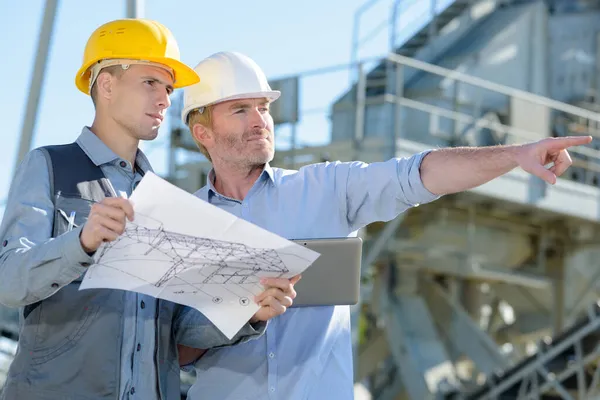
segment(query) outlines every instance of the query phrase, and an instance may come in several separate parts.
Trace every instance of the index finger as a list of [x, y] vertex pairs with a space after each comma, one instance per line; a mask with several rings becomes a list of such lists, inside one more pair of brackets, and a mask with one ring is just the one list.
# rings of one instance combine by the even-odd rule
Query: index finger
[[302, 274], [301, 276], [300, 274], [295, 276], [291, 278], [290, 277], [290, 282], [293, 286], [294, 285], [302, 278]]
[[549, 143], [551, 145], [548, 147], [555, 149], [565, 149], [569, 147], [574, 146], [582, 145], [590, 143], [592, 140], [592, 136], [568, 136], [564, 137], [553, 138]]
[[291, 284], [290, 279], [286, 278], [263, 278], [262, 280], [261, 278], [261, 283], [266, 287], [273, 287], [278, 288], [282, 290], [288, 290]]
[[119, 197], [106, 197], [102, 203], [108, 206], [115, 207], [122, 209], [125, 213], [127, 217], [130, 221], [133, 221], [134, 213], [133, 206], [131, 202], [127, 199]]

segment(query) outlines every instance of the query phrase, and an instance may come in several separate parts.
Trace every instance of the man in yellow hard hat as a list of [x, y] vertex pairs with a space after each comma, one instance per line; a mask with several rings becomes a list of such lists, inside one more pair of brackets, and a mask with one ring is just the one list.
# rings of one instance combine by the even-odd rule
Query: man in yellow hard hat
[[[474, 188], [519, 167], [552, 184], [571, 164], [567, 147], [589, 143], [592, 137], [549, 138], [521, 145], [474, 148], [448, 148], [422, 152], [408, 158], [393, 158], [387, 161], [368, 164], [363, 162], [330, 162], [305, 166], [297, 171], [274, 168], [269, 165], [274, 156], [274, 125], [269, 106], [281, 93], [272, 89], [260, 67], [250, 58], [240, 53], [219, 52], [201, 61], [195, 69], [202, 78], [201, 82], [185, 88], [182, 116], [199, 148], [212, 163], [208, 184], [196, 192], [197, 197], [288, 239], [356, 236], [357, 230], [373, 222], [390, 220], [412, 207], [436, 200], [440, 196]], [[353, 398], [353, 366], [349, 306], [344, 306], [297, 307], [271, 321], [266, 333], [258, 339], [235, 346], [207, 351], [196, 364], [197, 378], [188, 395], [193, 400], [209, 399], [230, 400], [238, 399], [345, 400]], [[549, 170], [543, 166], [552, 161], [554, 165]]]
[[0, 230], [0, 303], [22, 309], [19, 346], [0, 397], [6, 400], [39, 399], [174, 399], [180, 396], [179, 366], [177, 343], [199, 349], [244, 342], [264, 332], [266, 320], [285, 311], [295, 295], [290, 281], [275, 279], [258, 299], [261, 308], [233, 339], [229, 340], [200, 313], [188, 308], [134, 292], [104, 289], [78, 290], [82, 277], [93, 262], [92, 256], [103, 242], [115, 240], [124, 230], [126, 221], [135, 219], [132, 206], [127, 198], [146, 172], [151, 170], [150, 164], [138, 147], [140, 140], [154, 140], [170, 103], [169, 96], [174, 89], [199, 82], [199, 75], [180, 61], [178, 46], [170, 31], [158, 22], [140, 19], [124, 19], [106, 23], [93, 32], [86, 46], [83, 63], [76, 76], [76, 87], [92, 97], [96, 111], [92, 127], [85, 127], [74, 143], [35, 149], [28, 153], [16, 172]]

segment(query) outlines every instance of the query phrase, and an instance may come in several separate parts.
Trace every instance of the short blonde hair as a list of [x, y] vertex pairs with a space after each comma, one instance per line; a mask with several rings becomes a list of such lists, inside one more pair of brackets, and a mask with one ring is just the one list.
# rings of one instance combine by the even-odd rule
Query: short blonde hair
[[193, 129], [194, 125], [199, 124], [209, 129], [212, 129], [213, 122], [212, 118], [213, 114], [213, 105], [205, 106], [201, 113], [198, 109], [189, 112], [191, 113], [188, 116], [188, 127], [192, 136], [192, 138], [198, 147], [200, 151], [208, 160], [212, 162], [212, 160], [206, 148], [197, 140], [193, 134]]

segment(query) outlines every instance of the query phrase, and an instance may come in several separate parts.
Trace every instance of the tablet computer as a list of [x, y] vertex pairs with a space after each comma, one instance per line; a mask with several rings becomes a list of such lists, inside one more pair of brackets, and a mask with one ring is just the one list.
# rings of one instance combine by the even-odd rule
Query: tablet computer
[[307, 247], [319, 253], [319, 258], [301, 274], [303, 278], [294, 286], [298, 296], [294, 299], [292, 307], [347, 305], [355, 305], [359, 300], [362, 253], [362, 239], [357, 237], [345, 237], [343, 238], [311, 239], [294, 239], [293, 242]]

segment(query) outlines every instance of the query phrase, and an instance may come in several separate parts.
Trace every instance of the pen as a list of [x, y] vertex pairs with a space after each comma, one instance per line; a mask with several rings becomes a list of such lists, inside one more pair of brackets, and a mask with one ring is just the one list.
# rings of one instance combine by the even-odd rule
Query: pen
[[75, 211], [71, 211], [69, 219], [68, 231], [71, 231], [73, 229], [74, 225], [76, 212]]

